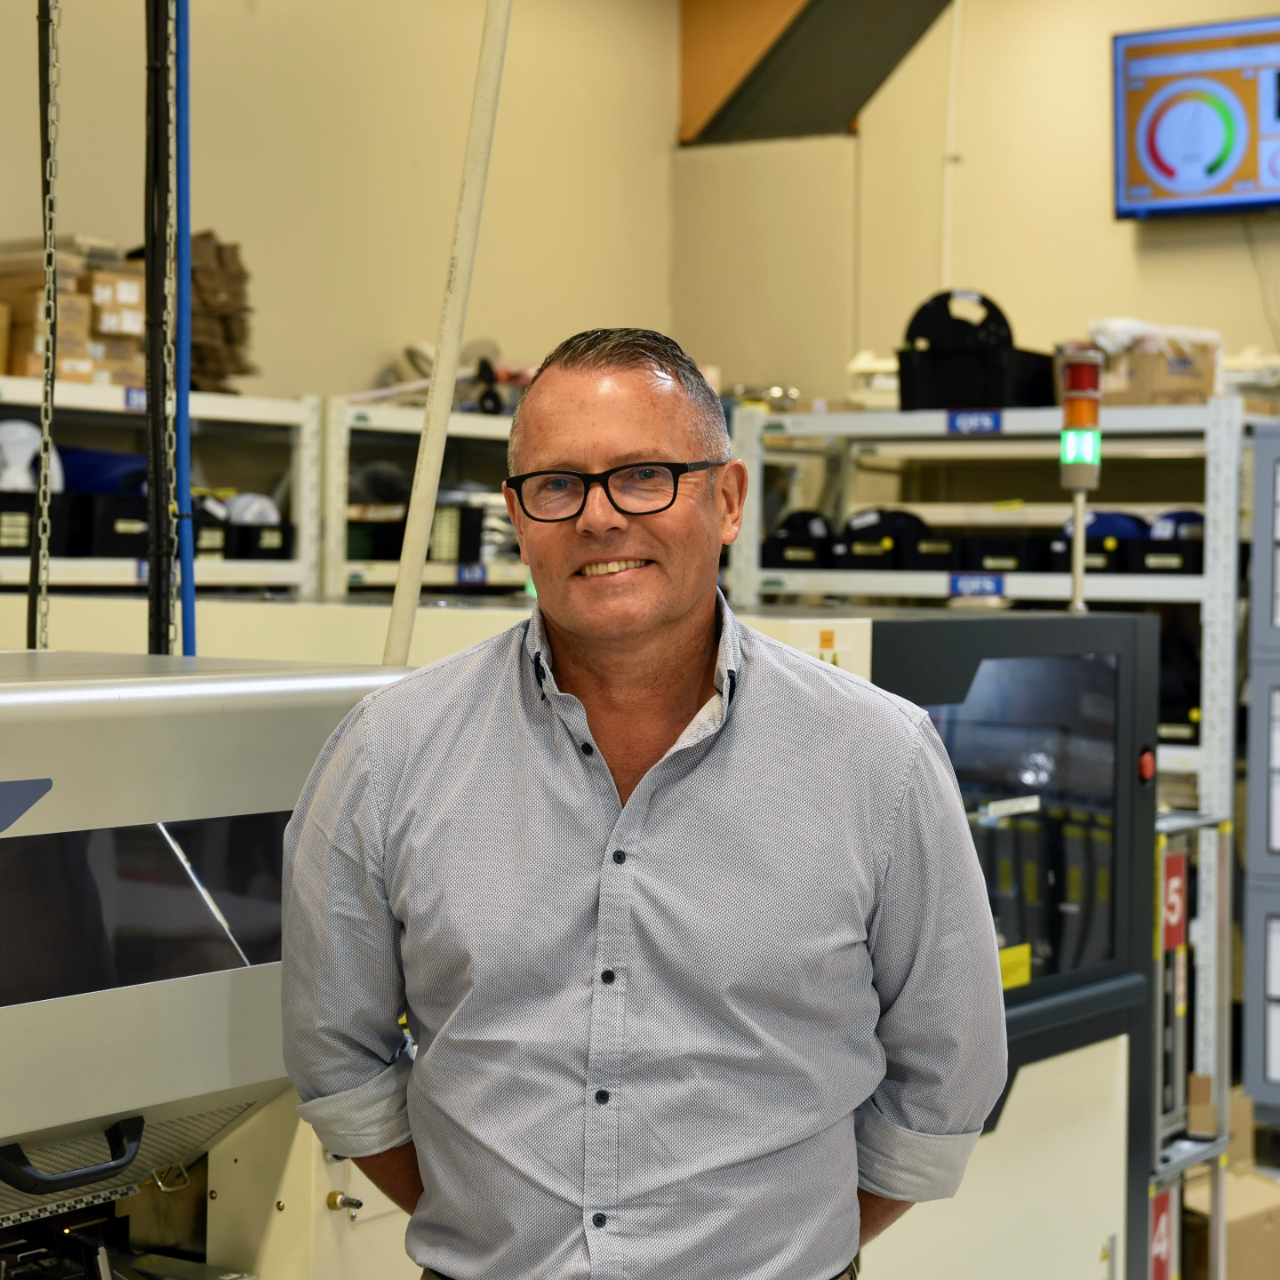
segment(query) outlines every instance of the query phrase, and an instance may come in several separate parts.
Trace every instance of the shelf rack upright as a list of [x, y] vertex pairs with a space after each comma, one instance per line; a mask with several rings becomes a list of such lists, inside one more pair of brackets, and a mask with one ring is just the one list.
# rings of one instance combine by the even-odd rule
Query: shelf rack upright
[[[1191, 1033], [1192, 1070], [1210, 1079], [1215, 1133], [1206, 1139], [1157, 1135], [1150, 1166], [1151, 1229], [1156, 1230], [1158, 1206], [1176, 1204], [1183, 1174], [1193, 1166], [1208, 1165], [1212, 1182], [1209, 1276], [1218, 1280], [1225, 1274], [1225, 1152], [1228, 1139], [1230, 1075], [1231, 816], [1234, 804], [1239, 541], [1241, 536], [1241, 457], [1247, 420], [1240, 397], [1218, 397], [1204, 405], [1103, 408], [1104, 460], [1167, 442], [1170, 456], [1204, 456], [1204, 571], [1197, 575], [1085, 574], [1086, 603], [1196, 603], [1201, 621], [1201, 699], [1200, 746], [1159, 748], [1159, 768], [1197, 775], [1200, 813], [1162, 815], [1157, 827], [1161, 839], [1184, 829], [1196, 831], [1199, 872], [1194, 918], [1189, 921], [1188, 939], [1194, 948], [1195, 1023]], [[1069, 573], [954, 574], [940, 571], [877, 571], [761, 568], [764, 468], [770, 442], [818, 438], [828, 450], [842, 448], [846, 464], [858, 446], [926, 444], [934, 455], [975, 458], [998, 441], [1040, 446], [1013, 452], [1055, 457], [1062, 420], [1061, 409], [1012, 409], [984, 416], [981, 438], [964, 434], [964, 416], [943, 411], [832, 413], [775, 413], [747, 404], [733, 413], [734, 452], [748, 467], [749, 496], [738, 540], [730, 547], [726, 583], [731, 604], [742, 609], [759, 605], [764, 595], [815, 595], [851, 599], [909, 599], [941, 602], [972, 590], [1013, 600], [1066, 604], [1071, 594]], [[908, 507], [927, 514], [918, 504], [888, 502], [859, 504]], [[940, 522], [954, 522], [954, 506]]]
[[[345, 599], [351, 586], [394, 588], [398, 561], [349, 561], [347, 557], [347, 511], [352, 433], [388, 433], [417, 439], [421, 434], [423, 409], [398, 406], [352, 402], [344, 397], [329, 397], [324, 406], [323, 444], [322, 595], [329, 601]], [[502, 590], [521, 590], [529, 579], [526, 567], [518, 561], [497, 560], [483, 565], [428, 561], [423, 566], [423, 586], [444, 589], [460, 586], [489, 586]], [[448, 426], [449, 439], [507, 441], [512, 421], [511, 416], [474, 413], [451, 413]]]
[[[292, 560], [195, 560], [196, 587], [287, 588], [304, 600], [318, 599], [320, 582], [320, 483], [321, 399], [316, 396], [282, 399], [192, 392], [189, 399], [192, 424], [213, 423], [244, 429], [246, 445], [254, 428], [285, 429], [290, 437], [290, 484], [295, 547]], [[138, 388], [58, 382], [55, 389], [56, 411], [93, 415], [100, 421], [144, 429], [145, 394]], [[145, 560], [86, 557], [62, 557], [51, 560], [51, 587], [136, 587], [145, 583], [150, 569]], [[40, 384], [37, 379], [0, 377], [0, 417], [8, 405], [28, 409], [39, 406]], [[0, 557], [0, 585], [21, 585], [27, 582], [28, 566], [26, 558]]]

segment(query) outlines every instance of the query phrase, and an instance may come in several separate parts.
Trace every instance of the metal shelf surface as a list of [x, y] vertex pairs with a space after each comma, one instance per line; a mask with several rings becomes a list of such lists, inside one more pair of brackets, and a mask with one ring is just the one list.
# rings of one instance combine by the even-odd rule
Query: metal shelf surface
[[[785, 570], [760, 569], [759, 586], [761, 594], [811, 594], [868, 597], [949, 598], [957, 595], [1000, 596], [1012, 600], [1064, 601], [1070, 600], [1070, 575], [1058, 573], [1006, 573], [923, 571]], [[1100, 603], [1192, 603], [1202, 601], [1206, 591], [1205, 579], [1199, 575], [1133, 575], [1088, 573], [1085, 577], [1085, 599]], [[956, 590], [956, 579], [972, 579], [976, 588], [986, 579], [987, 589]]]
[[[192, 392], [190, 396], [190, 417], [197, 420], [300, 426], [307, 418], [307, 399], [284, 399]], [[145, 394], [143, 388], [97, 385], [60, 381], [55, 384], [55, 408], [90, 412], [127, 414], [140, 417], [145, 413]], [[0, 376], [0, 404], [38, 406], [41, 401], [41, 383], [39, 379]]]
[[[348, 430], [365, 430], [420, 435], [423, 428], [425, 410], [420, 408], [383, 405], [345, 404]], [[447, 435], [454, 438], [488, 439], [505, 441], [509, 437], [512, 418], [508, 415], [492, 415], [476, 413], [450, 413]]]
[[[461, 564], [429, 561], [424, 564], [422, 580], [424, 587], [488, 586], [515, 589], [523, 588], [528, 580], [528, 569], [522, 562], [505, 560], [479, 564]], [[398, 570], [398, 561], [346, 561], [347, 583], [352, 586], [394, 587]]]
[[[840, 436], [872, 438], [949, 438], [956, 441], [1005, 436], [1058, 436], [1062, 427], [1062, 409], [1058, 407], [1022, 409], [1005, 409], [998, 411], [999, 430], [977, 436], [951, 430], [952, 415], [946, 410], [901, 411], [883, 410], [819, 414], [762, 412], [766, 436], [775, 432], [792, 436]], [[1210, 405], [1174, 405], [1166, 406], [1103, 406], [1099, 414], [1102, 432], [1139, 435], [1166, 434], [1202, 434], [1207, 429], [1211, 411]]]
[[[197, 559], [195, 563], [195, 579], [197, 587], [273, 586], [296, 587], [304, 583], [304, 566], [298, 560], [225, 560]], [[56, 557], [50, 559], [50, 586], [55, 587], [137, 587], [148, 582], [148, 562], [144, 559], [82, 557]], [[0, 585], [23, 586], [28, 582], [29, 561], [25, 556], [17, 557], [0, 557]]]

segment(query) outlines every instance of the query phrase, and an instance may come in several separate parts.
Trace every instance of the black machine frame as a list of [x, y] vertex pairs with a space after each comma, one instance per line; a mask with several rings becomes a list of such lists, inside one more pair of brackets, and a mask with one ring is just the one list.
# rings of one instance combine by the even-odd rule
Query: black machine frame
[[1081, 616], [1015, 611], [997, 615], [925, 610], [885, 610], [874, 613], [871, 680], [879, 686], [921, 705], [962, 702], [983, 659], [1112, 653], [1117, 656], [1115, 819], [1115, 945], [1112, 959], [1079, 971], [1042, 977], [1030, 986], [1005, 993], [1010, 1072], [1005, 1091], [986, 1125], [994, 1130], [1020, 1067], [1123, 1034], [1129, 1037], [1127, 1214], [1126, 1278], [1147, 1280], [1148, 1191], [1158, 1145], [1154, 1119], [1156, 990], [1152, 972], [1156, 786], [1139, 775], [1139, 757], [1156, 747], [1159, 668], [1159, 617], [1148, 614], [1102, 613]]

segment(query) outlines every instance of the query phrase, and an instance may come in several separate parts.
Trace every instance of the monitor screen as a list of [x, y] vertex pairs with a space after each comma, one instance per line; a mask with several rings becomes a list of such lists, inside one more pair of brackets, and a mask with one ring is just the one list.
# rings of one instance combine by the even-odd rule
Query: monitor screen
[[1115, 192], [1117, 216], [1142, 218], [1161, 215], [1240, 211], [1280, 204], [1280, 17], [1119, 35], [1113, 39], [1114, 65]]

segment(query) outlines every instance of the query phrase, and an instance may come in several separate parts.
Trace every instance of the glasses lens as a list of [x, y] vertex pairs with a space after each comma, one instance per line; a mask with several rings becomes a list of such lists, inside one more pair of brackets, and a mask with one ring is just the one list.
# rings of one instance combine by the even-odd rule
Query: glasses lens
[[628, 513], [639, 514], [660, 510], [670, 505], [674, 498], [676, 480], [671, 471], [664, 467], [640, 464], [616, 473], [609, 480], [610, 493], [620, 508]]
[[532, 477], [523, 483], [522, 496], [526, 510], [536, 518], [555, 520], [575, 515], [582, 502], [583, 487], [581, 480], [574, 475], [566, 473], [553, 473]]

